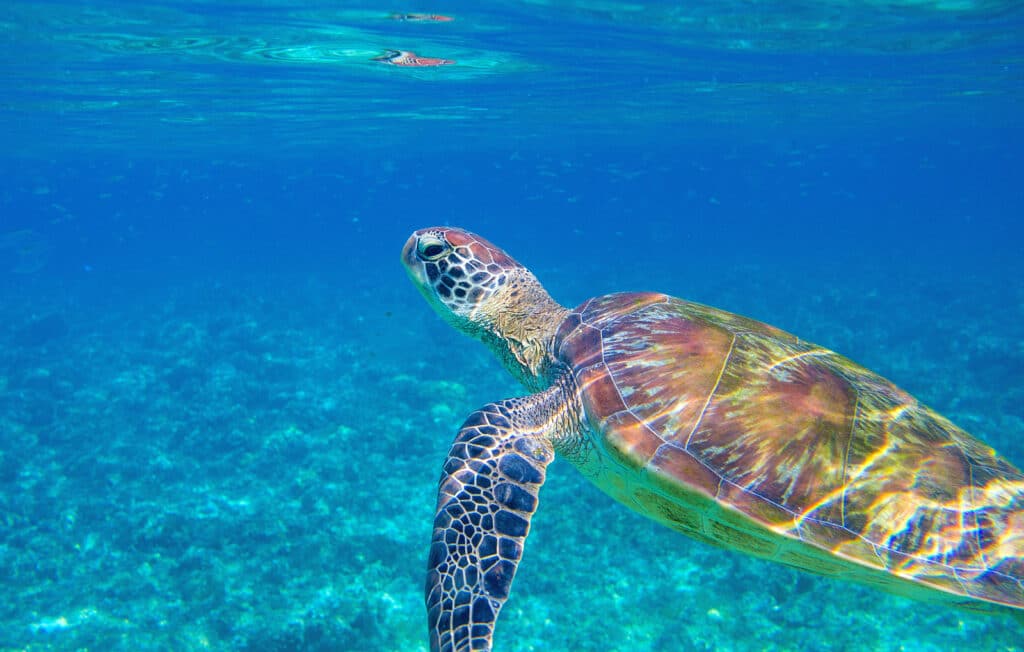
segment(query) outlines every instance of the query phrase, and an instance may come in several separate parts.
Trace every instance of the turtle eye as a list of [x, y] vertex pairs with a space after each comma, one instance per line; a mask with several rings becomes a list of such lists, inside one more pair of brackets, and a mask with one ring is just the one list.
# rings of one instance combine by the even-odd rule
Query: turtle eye
[[421, 238], [418, 243], [417, 248], [418, 255], [422, 260], [431, 261], [436, 260], [443, 256], [446, 252], [448, 248], [445, 242], [435, 236], [427, 236]]

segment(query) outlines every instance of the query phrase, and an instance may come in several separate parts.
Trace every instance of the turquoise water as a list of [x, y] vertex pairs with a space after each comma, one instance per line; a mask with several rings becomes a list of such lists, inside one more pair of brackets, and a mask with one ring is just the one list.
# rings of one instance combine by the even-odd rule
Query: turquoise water
[[[399, 250], [412, 230], [439, 222], [483, 233], [530, 267], [563, 305], [616, 290], [657, 290], [753, 316], [845, 354], [895, 382], [1024, 465], [1024, 287], [1022, 283], [1024, 10], [1015, 2], [755, 3], [500, 2], [387, 5], [271, 2], [8, 2], [0, 22], [0, 180], [0, 650], [427, 650], [422, 590], [438, 476], [452, 437], [467, 414], [488, 402], [523, 392], [487, 352], [433, 316], [398, 265]], [[497, 629], [495, 650], [577, 651], [760, 650], [1023, 650], [1024, 624], [943, 609], [811, 576], [688, 540], [616, 505], [562, 461], [551, 466], [523, 561]], [[409, 68], [376, 59], [391, 49], [455, 63]], [[415, 12], [452, 17], [452, 21], [394, 19]]]

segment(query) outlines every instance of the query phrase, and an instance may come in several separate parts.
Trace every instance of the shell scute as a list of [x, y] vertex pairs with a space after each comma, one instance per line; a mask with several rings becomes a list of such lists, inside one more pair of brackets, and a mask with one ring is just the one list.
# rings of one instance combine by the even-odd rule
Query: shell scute
[[984, 597], [1012, 604], [1020, 592], [1020, 579], [1014, 579], [1024, 577], [1024, 561], [1019, 558], [1004, 560], [985, 573], [982, 578], [983, 582], [975, 582], [989, 588], [988, 594]]
[[614, 468], [594, 468], [593, 476], [616, 497], [677, 530], [715, 545], [736, 548], [816, 573], [839, 576], [918, 598], [957, 602], [964, 596], [1024, 608], [1024, 476], [1008, 461], [888, 381], [838, 355], [756, 321], [657, 294], [604, 296], [582, 305], [559, 330], [556, 349], [576, 377], [587, 418], [594, 431], [595, 460], [615, 459]]
[[562, 335], [558, 352], [559, 357], [565, 360], [571, 360], [576, 368], [581, 369], [603, 364], [602, 355], [603, 355], [602, 334], [600, 329], [582, 323], [579, 314], [573, 314], [564, 322], [560, 331]]
[[613, 415], [628, 410], [615, 384], [613, 377], [609, 375], [602, 365], [596, 364], [579, 370], [577, 374], [577, 381], [582, 391], [583, 405], [586, 412], [591, 421], [599, 428], [604, 429], [606, 420]]
[[735, 549], [756, 556], [770, 558], [776, 554], [780, 546], [778, 540], [753, 534], [746, 522], [734, 527], [723, 520], [709, 518], [707, 527], [713, 538], [717, 541], [717, 545], [724, 545], [731, 549]]
[[605, 420], [604, 425], [607, 433], [606, 440], [606, 449], [621, 463], [633, 468], [647, 465], [663, 443], [661, 439], [651, 431], [647, 424], [639, 419], [630, 412], [625, 410], [612, 415]]
[[[718, 541], [705, 531], [705, 520], [703, 514], [704, 510], [677, 500], [669, 500], [661, 494], [640, 487], [633, 495], [633, 499], [642, 511], [662, 523], [675, 530], [699, 541], [713, 545], [720, 545]], [[702, 506], [707, 508], [707, 501], [702, 501]]]
[[732, 334], [716, 326], [687, 319], [673, 311], [663, 295], [643, 295], [635, 299], [624, 300], [625, 307], [639, 306], [644, 318], [638, 319], [621, 306], [607, 306], [607, 301], [593, 301], [578, 315], [582, 323], [561, 341], [560, 353], [580, 373], [600, 359], [598, 371], [614, 379], [620, 398], [605, 406], [603, 395], [595, 400], [595, 410], [602, 416], [619, 409], [620, 402], [644, 420], [650, 428], [666, 441], [679, 441], [696, 424], [717, 381], [725, 358], [732, 344]]
[[722, 482], [716, 500], [735, 507], [739, 512], [776, 531], [788, 530], [793, 524], [796, 517], [791, 511], [776, 503], [754, 493], [743, 487], [730, 482]]
[[[665, 443], [659, 448], [645, 468], [651, 485], [656, 487], [667, 495], [672, 496], [685, 503], [694, 492], [702, 493], [708, 500], [714, 499], [718, 491], [721, 480], [720, 476], [685, 451], [678, 443]], [[678, 478], [687, 478], [686, 487], [681, 486]]]
[[842, 523], [842, 492], [857, 395], [847, 380], [831, 373], [827, 365], [830, 354], [821, 353], [812, 347], [786, 340], [780, 341], [758, 332], [739, 335], [718, 387], [699, 426], [689, 439], [689, 448], [730, 481], [794, 514], [814, 513], [814, 517]]
[[868, 560], [873, 558], [877, 560], [877, 546], [849, 529], [835, 524], [821, 521], [805, 521], [801, 522], [798, 532], [799, 539], [803, 542], [828, 551], [839, 558], [846, 559]]
[[847, 568], [842, 562], [827, 554], [810, 547], [804, 548], [785, 548], [773, 559], [783, 564], [824, 576], [839, 577], [843, 575]]

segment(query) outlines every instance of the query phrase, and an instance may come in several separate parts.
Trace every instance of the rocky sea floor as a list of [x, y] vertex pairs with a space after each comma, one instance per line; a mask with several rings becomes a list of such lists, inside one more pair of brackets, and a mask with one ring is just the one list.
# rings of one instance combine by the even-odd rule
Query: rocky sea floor
[[[480, 346], [449, 330], [398, 277], [373, 293], [319, 277], [186, 280], [128, 287], [89, 281], [56, 283], [33, 277], [4, 279], [0, 314], [0, 650], [238, 650], [243, 651], [426, 650], [422, 587], [437, 477], [452, 436], [466, 414], [488, 401], [522, 392]], [[496, 651], [841, 651], [1024, 651], [1024, 625], [1010, 617], [985, 617], [934, 607], [807, 575], [694, 542], [633, 514], [602, 495], [563, 461], [551, 467], [524, 560], [497, 632]], [[891, 279], [879, 272], [854, 279], [739, 267], [713, 281], [682, 275], [655, 288], [766, 319], [841, 352], [885, 374], [1022, 464], [1024, 454], [1024, 289], [956, 275]], [[635, 278], [596, 279], [596, 270], [536, 270], [561, 281], [556, 298], [581, 301], [598, 286], [641, 289]]]

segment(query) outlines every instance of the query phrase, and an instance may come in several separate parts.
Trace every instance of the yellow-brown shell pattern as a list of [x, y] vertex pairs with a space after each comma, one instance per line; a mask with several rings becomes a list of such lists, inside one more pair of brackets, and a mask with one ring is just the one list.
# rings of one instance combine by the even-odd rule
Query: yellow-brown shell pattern
[[630, 497], [605, 488], [634, 507], [692, 536], [809, 570], [876, 585], [893, 592], [960, 603], [975, 600], [1024, 609], [1024, 475], [994, 451], [883, 378], [842, 357], [758, 321], [658, 294], [631, 293], [605, 296], [588, 302], [572, 313], [556, 335], [556, 354], [573, 369], [590, 427], [601, 436], [593, 444], [604, 462], [636, 477]]

